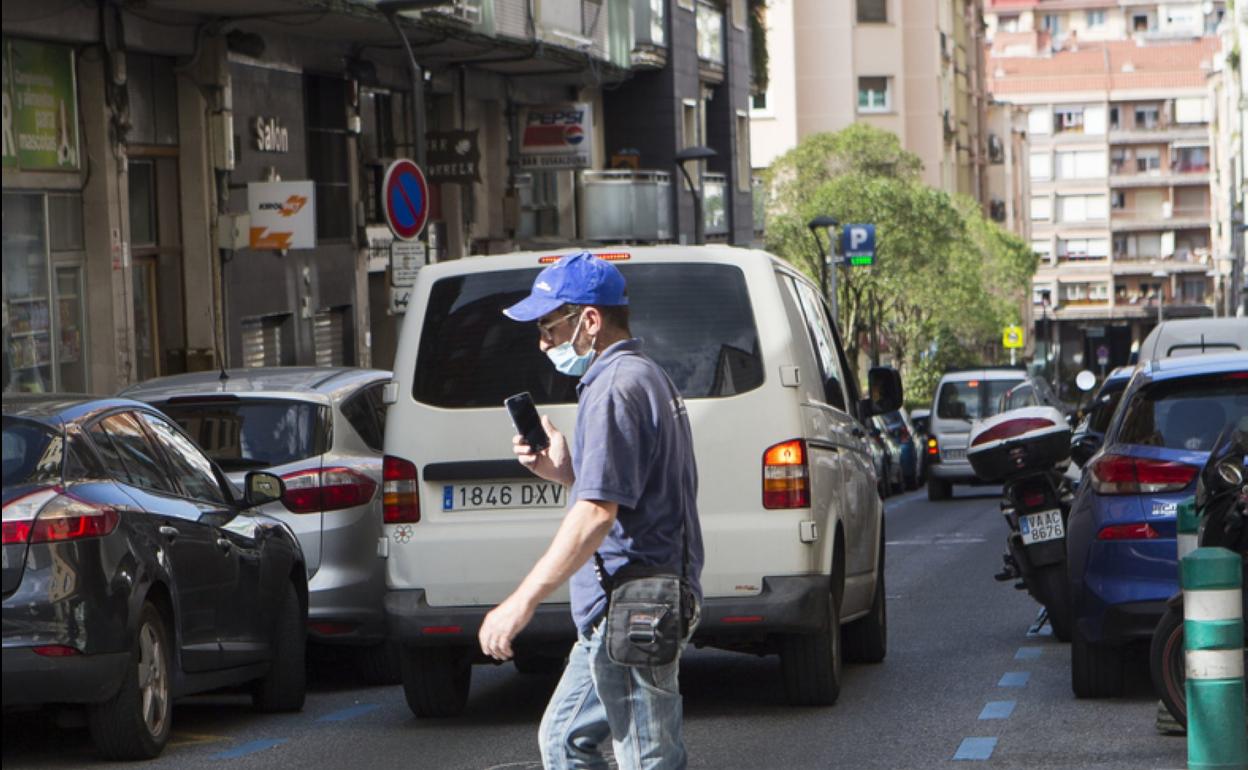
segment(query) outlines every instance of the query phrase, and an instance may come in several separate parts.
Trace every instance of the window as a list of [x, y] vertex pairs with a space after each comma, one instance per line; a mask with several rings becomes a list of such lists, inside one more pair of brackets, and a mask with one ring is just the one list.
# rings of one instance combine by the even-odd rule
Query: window
[[1158, 106], [1154, 105], [1137, 105], [1134, 109], [1134, 125], [1137, 130], [1149, 130], [1158, 128], [1160, 121], [1160, 110]]
[[1103, 10], [1090, 10], [1086, 12], [1086, 24], [1089, 29], [1096, 29], [1104, 27], [1106, 23], [1106, 12]]
[[887, 22], [887, 0], [857, 0], [857, 21], [860, 23], [883, 23]]
[[1109, 243], [1107, 239], [1101, 238], [1092, 238], [1088, 239], [1063, 239], [1058, 241], [1058, 256], [1068, 259], [1102, 259], [1108, 256]]
[[1104, 150], [1061, 151], [1057, 153], [1057, 177], [1063, 179], [1088, 179], [1104, 177], [1106, 173], [1106, 155]]
[[738, 111], [736, 115], [736, 131], [735, 138], [736, 166], [735, 173], [737, 191], [743, 193], [747, 193], [751, 190], [752, 178], [752, 172], [750, 163], [749, 118], [745, 112]]
[[702, 61], [720, 65], [724, 64], [723, 49], [723, 32], [724, 22], [723, 13], [719, 8], [704, 1], [699, 1], [696, 8], [696, 27], [697, 39], [696, 43], [698, 58]]
[[[412, 396], [421, 403], [448, 408], [472, 408], [498, 405], [511, 393], [528, 389], [538, 404], [575, 402], [575, 379], [554, 373], [538, 347], [536, 327], [510, 322], [500, 311], [528, 294], [538, 269], [498, 270], [444, 278], [434, 283], [426, 303]], [[685, 398], [703, 398], [735, 395], [761, 386], [764, 374], [759, 338], [743, 271], [725, 264], [671, 263], [619, 264], [630, 289], [630, 324], [634, 335], [647, 340], [646, 352], [665, 369]]]
[[1110, 170], [1111, 174], [1118, 174], [1122, 173], [1126, 166], [1127, 159], [1130, 154], [1126, 148], [1116, 147], [1110, 150]]
[[1032, 196], [1030, 204], [1030, 219], [1037, 221], [1048, 221], [1051, 217], [1051, 199], [1047, 196]]
[[1136, 169], [1137, 173], [1159, 172], [1161, 165], [1161, 153], [1159, 148], [1138, 148], [1135, 153]]
[[858, 112], [887, 112], [891, 107], [888, 77], [858, 77]]
[[382, 398], [383, 383], [377, 383], [363, 389], [343, 402], [339, 409], [367, 446], [377, 452], [382, 452], [384, 448], [384, 431], [387, 407]]
[[1053, 123], [1052, 117], [1047, 107], [1040, 106], [1030, 109], [1028, 115], [1028, 129], [1029, 133], [1039, 135], [1048, 135], [1052, 133]]
[[124, 469], [125, 477], [117, 474], [117, 478], [139, 487], [172, 494], [179, 494], [166, 474], [163, 463], [133, 413], [118, 413], [107, 417], [91, 426], [88, 431], [101, 454], [106, 467], [115, 473], [119, 468]]
[[998, 17], [998, 28], [1004, 32], [1017, 32], [1019, 24], [1019, 14], [1000, 14]]
[[[690, 147], [699, 145], [700, 130], [700, 123], [698, 113], [698, 100], [687, 99], [682, 102], [682, 135], [684, 147]], [[700, 187], [704, 161], [696, 161], [689, 169], [689, 175], [695, 187]], [[682, 180], [685, 175], [681, 174]]]
[[244, 400], [203, 402], [187, 401], [159, 404], [158, 408], [178, 424], [215, 461], [227, 472], [260, 469], [299, 461], [326, 452], [328, 447], [328, 416], [326, 408], [311, 402], [248, 398]]
[[768, 92], [762, 92], [751, 95], [751, 112], [770, 115], [771, 111], [768, 105]]
[[1058, 196], [1058, 215], [1059, 221], [1070, 223], [1101, 220], [1107, 218], [1107, 199], [1105, 195], [1078, 195]]
[[1199, 304], [1204, 302], [1207, 286], [1205, 278], [1200, 276], [1185, 276], [1182, 280], [1181, 290], [1183, 300], [1190, 304]]
[[353, 205], [350, 192], [350, 158], [348, 154], [348, 141], [350, 134], [347, 129], [348, 81], [342, 78], [307, 75], [304, 79], [305, 111], [307, 126], [306, 136], [309, 174], [315, 183], [317, 240], [343, 240], [353, 237]]
[[1236, 424], [1248, 417], [1248, 381], [1217, 376], [1171, 379], [1156, 383], [1144, 389], [1125, 405], [1117, 440], [1124, 443], [1206, 452], [1213, 448], [1213, 443], [1227, 426]]
[[1052, 176], [1052, 158], [1051, 153], [1047, 152], [1032, 152], [1029, 157], [1030, 179], [1038, 181], [1049, 180]]
[[843, 388], [844, 377], [840, 369], [835, 343], [822, 302], [816, 291], [807, 284], [790, 278], [785, 279], [795, 291], [815, 352], [821, 375], [826, 403], [843, 411], [847, 410]]
[[1151, 27], [1148, 13], [1142, 14], [1137, 13], [1132, 15], [1131, 20], [1133, 32], [1145, 32], [1150, 30]]
[[1182, 124], [1203, 123], [1209, 122], [1209, 104], [1208, 99], [1201, 97], [1180, 97], [1175, 100], [1175, 121]]
[[1125, 192], [1120, 190], [1115, 190], [1110, 192], [1111, 209], [1118, 210], [1125, 208]]
[[1034, 239], [1031, 244], [1033, 251], [1042, 259], [1047, 260], [1051, 258], [1053, 251], [1051, 239]]
[[1042, 17], [1042, 29], [1050, 33], [1051, 36], [1056, 37], [1060, 35], [1061, 29], [1061, 21], [1059, 16], [1055, 14], [1044, 14]]
[[735, 28], [743, 30], [747, 28], [748, 18], [747, 4], [746, 0], [732, 0], [731, 11], [732, 23]]
[[1109, 126], [1111, 130], [1118, 130], [1120, 127], [1120, 115], [1121, 113], [1119, 107], [1115, 106], [1111, 106], [1109, 109]]
[[126, 96], [128, 100], [130, 127], [127, 139], [130, 144], [176, 146], [178, 142], [178, 127], [177, 90], [173, 59], [127, 51], [126, 56]]
[[1056, 133], [1082, 133], [1084, 128], [1084, 109], [1080, 106], [1072, 107], [1064, 106], [1055, 108], [1054, 113], [1054, 128]]
[[1209, 171], [1209, 152], [1208, 147], [1183, 147], [1173, 149], [1173, 170], [1180, 173], [1201, 173]]
[[210, 461], [188, 438], [163, 419], [141, 411], [140, 416], [162, 446], [176, 478], [188, 496], [194, 499], [221, 504], [228, 502]]
[[1070, 303], [1088, 303], [1103, 302], [1108, 300], [1108, 283], [1064, 283], [1060, 285], [1062, 301]]
[[60, 431], [37, 421], [4, 415], [3, 421], [3, 486], [5, 490], [26, 484], [56, 484], [62, 482], [62, 465], [60, 461], [64, 439]]

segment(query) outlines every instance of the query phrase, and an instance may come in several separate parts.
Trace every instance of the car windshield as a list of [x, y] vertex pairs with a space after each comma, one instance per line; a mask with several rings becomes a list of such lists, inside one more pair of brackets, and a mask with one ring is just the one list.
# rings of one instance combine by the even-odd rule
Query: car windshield
[[1211, 450], [1217, 437], [1227, 425], [1234, 424], [1248, 416], [1248, 378], [1235, 374], [1180, 378], [1156, 383], [1141, 390], [1127, 406], [1117, 440], [1124, 443], [1206, 452]]
[[[445, 278], [434, 284], [426, 307], [412, 394], [421, 403], [450, 408], [500, 406], [508, 395], [528, 390], [538, 404], [574, 403], [576, 379], [558, 374], [539, 348], [536, 325], [511, 321], [501, 311], [527, 295], [538, 269], [478, 273]], [[743, 272], [735, 266], [716, 264], [666, 263], [619, 265], [628, 285], [631, 332], [643, 342], [643, 351], [663, 367], [686, 399], [737, 395], [762, 385], [764, 375], [759, 340]]]
[[63, 443], [60, 432], [51, 427], [36, 421], [5, 416], [3, 420], [3, 488], [28, 484], [46, 484], [60, 481], [62, 469]]
[[1003, 395], [1023, 379], [1008, 379], [948, 381], [942, 384], [937, 401], [937, 416], [943, 419], [956, 419], [971, 420], [990, 417], [998, 413]]
[[176, 422], [226, 471], [238, 471], [283, 465], [320, 454], [325, 451], [324, 408], [316, 404], [302, 401], [276, 400], [269, 401], [239, 400], [235, 401], [181, 401], [157, 405]]

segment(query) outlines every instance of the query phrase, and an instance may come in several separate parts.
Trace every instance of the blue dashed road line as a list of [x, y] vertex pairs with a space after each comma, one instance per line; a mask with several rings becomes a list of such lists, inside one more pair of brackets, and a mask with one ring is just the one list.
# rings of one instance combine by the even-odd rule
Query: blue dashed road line
[[985, 705], [978, 718], [980, 720], [992, 720], [1005, 719], [1011, 716], [1016, 706], [1016, 701], [992, 701]]
[[954, 756], [953, 760], [986, 760], [990, 758], [996, 746], [998, 739], [994, 737], [969, 737], [963, 739]]
[[1042, 648], [1038, 647], [1020, 647], [1014, 657], [1017, 660], [1031, 660], [1039, 658], [1042, 652]]
[[272, 748], [285, 743], [287, 739], [261, 739], [248, 742], [240, 745], [232, 749], [220, 752], [209, 757], [209, 759], [218, 760], [227, 760], [239, 758], [246, 755]]
[[319, 717], [317, 721], [322, 722], [339, 722], [346, 721], [371, 712], [379, 708], [380, 704], [361, 704]]
[[998, 683], [998, 687], [1025, 687], [1029, 680], [1030, 672], [1007, 672], [1001, 678]]

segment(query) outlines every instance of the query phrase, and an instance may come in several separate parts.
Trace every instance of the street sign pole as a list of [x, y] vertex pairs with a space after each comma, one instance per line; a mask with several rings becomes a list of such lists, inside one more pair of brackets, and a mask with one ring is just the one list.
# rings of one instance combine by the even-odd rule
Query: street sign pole
[[834, 323], [839, 327], [838, 263], [837, 252], [838, 240], [833, 227], [829, 232], [829, 252], [825, 259], [825, 267], [828, 277], [828, 288], [830, 305]]

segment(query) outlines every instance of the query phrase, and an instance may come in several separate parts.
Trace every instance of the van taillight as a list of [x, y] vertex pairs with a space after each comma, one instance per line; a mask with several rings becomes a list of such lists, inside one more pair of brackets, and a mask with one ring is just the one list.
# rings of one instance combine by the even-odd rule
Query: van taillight
[[373, 499], [377, 485], [372, 479], [354, 470], [343, 467], [296, 471], [282, 476], [286, 490], [281, 501], [292, 513], [312, 513], [339, 510], [366, 504]]
[[1128, 494], [1149, 494], [1177, 492], [1186, 488], [1196, 476], [1200, 469], [1195, 466], [1177, 462], [1138, 458], [1122, 455], [1108, 454], [1100, 457], [1089, 465], [1090, 480], [1094, 490], [1099, 494], [1107, 495]]
[[930, 458], [935, 461], [939, 461], [939, 446], [937, 438], [933, 437], [929, 437], [927, 440], [927, 453]]
[[792, 440], [770, 447], [765, 451], [763, 461], [763, 506], [767, 509], [780, 509], [805, 508], [810, 506], [810, 485], [805, 443], [801, 440]]
[[383, 500], [384, 522], [390, 524], [419, 522], [420, 518], [418, 491], [418, 478], [416, 466], [408, 460], [387, 455], [383, 458]]
[[58, 488], [48, 488], [26, 495], [5, 505], [3, 509], [3, 545], [31, 543], [62, 542], [107, 535], [114, 530], [119, 521], [119, 513], [113, 508], [87, 502], [69, 495]]

